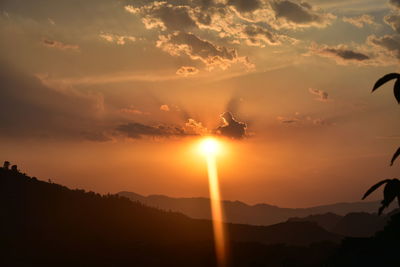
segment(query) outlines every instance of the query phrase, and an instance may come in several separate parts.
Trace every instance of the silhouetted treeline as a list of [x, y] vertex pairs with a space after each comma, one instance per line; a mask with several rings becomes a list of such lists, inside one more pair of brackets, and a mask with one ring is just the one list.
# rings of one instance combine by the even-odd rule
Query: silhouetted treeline
[[333, 266], [387, 266], [392, 267], [400, 266], [400, 214], [398, 211], [396, 214], [392, 215], [390, 220], [383, 231], [376, 233], [373, 237], [367, 238], [345, 238], [334, 256], [330, 261]]
[[[0, 266], [187, 266], [215, 266], [212, 226], [210, 221], [191, 219], [179, 213], [167, 212], [146, 206], [115, 195], [102, 195], [82, 190], [72, 190], [57, 184], [40, 181], [10, 169], [0, 168], [0, 247], [1, 253]], [[268, 227], [228, 224], [228, 236], [232, 237], [229, 244], [230, 252], [229, 261], [231, 266], [322, 266], [330, 261], [339, 262], [345, 257], [350, 257], [345, 253], [352, 250], [345, 247], [338, 248], [336, 241], [341, 237], [326, 231], [314, 223], [300, 222], [278, 224]], [[362, 239], [369, 244], [388, 238], [384, 236], [379, 239]], [[317, 242], [325, 239], [332, 240], [325, 242]]]

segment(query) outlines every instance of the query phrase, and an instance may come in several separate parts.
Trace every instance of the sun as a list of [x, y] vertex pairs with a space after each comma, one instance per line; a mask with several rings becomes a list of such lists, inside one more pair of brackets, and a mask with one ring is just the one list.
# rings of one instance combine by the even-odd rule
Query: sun
[[221, 146], [217, 139], [210, 137], [208, 137], [201, 141], [199, 146], [200, 152], [206, 156], [213, 156], [217, 155], [220, 152]]

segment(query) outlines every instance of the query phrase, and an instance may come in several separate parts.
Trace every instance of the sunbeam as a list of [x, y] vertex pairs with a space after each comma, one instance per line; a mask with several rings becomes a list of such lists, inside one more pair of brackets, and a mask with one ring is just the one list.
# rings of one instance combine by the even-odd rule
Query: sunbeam
[[212, 138], [207, 138], [201, 142], [200, 148], [206, 159], [208, 175], [211, 207], [212, 214], [215, 245], [216, 254], [219, 267], [222, 267], [226, 266], [226, 252], [225, 233], [223, 221], [223, 210], [221, 204], [219, 185], [217, 166], [217, 162], [216, 157], [219, 151], [220, 147], [218, 141]]

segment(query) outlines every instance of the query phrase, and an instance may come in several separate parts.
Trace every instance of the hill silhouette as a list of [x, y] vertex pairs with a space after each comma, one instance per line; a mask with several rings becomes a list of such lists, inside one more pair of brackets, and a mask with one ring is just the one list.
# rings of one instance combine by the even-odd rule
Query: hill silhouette
[[305, 221], [314, 222], [328, 231], [341, 235], [351, 237], [368, 237], [372, 236], [377, 232], [383, 230], [389, 219], [391, 215], [383, 216], [379, 216], [376, 214], [371, 214], [363, 212], [354, 212], [342, 216], [331, 213], [312, 215], [306, 217], [300, 218], [296, 217], [287, 219], [290, 221]]
[[[249, 205], [239, 201], [228, 201], [224, 200], [223, 205], [227, 222], [234, 223], [257, 225], [270, 225], [286, 221], [290, 218], [295, 217], [303, 217], [320, 214], [332, 213], [344, 216], [345, 215], [352, 212], [362, 212], [375, 213], [380, 204], [379, 201], [369, 202], [338, 203], [329, 205], [325, 205], [307, 208], [283, 208], [276, 206], [264, 204]], [[124, 191], [117, 194], [126, 197], [134, 201], [138, 201], [146, 205], [164, 210], [168, 210], [180, 212], [192, 218], [201, 219], [211, 219], [210, 203], [208, 198], [174, 198], [162, 195], [155, 195], [143, 196], [139, 194], [131, 192]]]
[[[215, 260], [211, 221], [192, 219], [182, 214], [152, 208], [117, 195], [102, 195], [82, 190], [72, 190], [60, 185], [42, 181], [19, 173], [17, 169], [11, 170], [0, 168], [0, 232], [1, 266], [197, 266], [215, 267]], [[384, 230], [369, 238], [346, 238], [341, 245], [335, 243], [341, 239], [339, 235], [330, 233], [315, 223], [309, 222], [285, 222], [266, 227], [235, 224], [226, 224], [229, 238], [229, 266], [359, 266], [373, 263], [377, 266], [397, 266], [400, 235], [400, 215], [395, 213]]]
[[[1, 234], [2, 238], [1, 247], [4, 254], [2, 261], [20, 266], [41, 265], [52, 265], [60, 263], [70, 266], [76, 263], [88, 266], [117, 266], [129, 263], [135, 266], [214, 266], [213, 234], [211, 221], [192, 219], [180, 213], [164, 211], [146, 206], [117, 195], [102, 195], [82, 190], [72, 190], [57, 184], [41, 181], [18, 172], [1, 168], [0, 172]], [[277, 266], [282, 266], [278, 263], [293, 258], [293, 262], [299, 262], [301, 257], [308, 263], [317, 262], [324, 257], [304, 259], [306, 252], [298, 254], [299, 250], [324, 255], [332, 253], [336, 243], [341, 240], [341, 236], [331, 233], [314, 223], [308, 222], [286, 222], [266, 227], [235, 224], [227, 224], [226, 228], [230, 241], [230, 246], [235, 253], [235, 264], [242, 262], [240, 266], [248, 266], [241, 259], [258, 259], [261, 263], [268, 251], [275, 251]], [[320, 247], [312, 244], [316, 242], [326, 242]], [[171, 257], [171, 253], [180, 255]]]

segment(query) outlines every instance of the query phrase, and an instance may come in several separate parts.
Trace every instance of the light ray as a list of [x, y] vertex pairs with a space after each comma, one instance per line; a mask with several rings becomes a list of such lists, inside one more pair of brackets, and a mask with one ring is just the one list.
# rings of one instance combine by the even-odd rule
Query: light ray
[[210, 196], [211, 207], [213, 227], [216, 255], [219, 267], [226, 267], [226, 250], [225, 231], [223, 221], [223, 210], [221, 204], [219, 185], [216, 156], [219, 149], [219, 145], [217, 141], [211, 138], [208, 138], [203, 141], [201, 145], [201, 149], [206, 159], [208, 175]]

